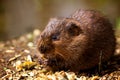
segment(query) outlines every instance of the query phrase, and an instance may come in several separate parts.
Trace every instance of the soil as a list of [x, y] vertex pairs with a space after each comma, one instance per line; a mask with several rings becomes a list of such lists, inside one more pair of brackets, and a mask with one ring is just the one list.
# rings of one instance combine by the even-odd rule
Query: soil
[[[3, 80], [120, 80], [120, 36], [116, 36], [117, 40], [117, 45], [115, 54], [108, 62], [102, 63], [101, 63], [97, 66], [92, 69], [84, 71], [80, 71], [80, 73], [76, 73], [68, 71], [59, 71], [53, 72], [45, 67], [43, 66], [45, 65], [40, 65], [39, 61], [38, 56], [39, 53], [37, 52], [36, 47], [33, 42], [35, 38], [40, 32], [39, 30], [34, 30], [33, 33], [29, 33], [19, 37], [19, 38], [6, 41], [0, 42], [0, 79]], [[117, 33], [116, 35], [118, 35]]]

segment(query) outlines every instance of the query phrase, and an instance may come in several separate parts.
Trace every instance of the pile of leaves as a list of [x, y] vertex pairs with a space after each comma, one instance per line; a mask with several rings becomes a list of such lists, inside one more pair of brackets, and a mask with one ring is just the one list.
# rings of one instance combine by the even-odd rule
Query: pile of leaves
[[117, 38], [117, 46], [115, 54], [109, 61], [101, 64], [102, 65], [97, 66], [92, 69], [84, 71], [79, 72], [81, 73], [76, 73], [69, 71], [59, 71], [53, 72], [42, 65], [39, 64], [39, 55], [37, 54], [41, 54], [36, 50], [36, 46], [34, 45], [35, 37], [39, 35], [40, 33], [40, 31], [36, 29], [36, 30], [33, 31], [33, 33], [29, 33], [20, 37], [16, 39], [14, 39], [4, 42], [0, 42], [0, 80], [120, 80], [120, 38], [118, 35]]

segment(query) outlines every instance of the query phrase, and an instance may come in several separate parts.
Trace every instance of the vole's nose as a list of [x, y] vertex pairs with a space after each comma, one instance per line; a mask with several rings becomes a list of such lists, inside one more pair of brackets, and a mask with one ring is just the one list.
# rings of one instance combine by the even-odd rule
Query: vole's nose
[[47, 51], [47, 47], [42, 45], [39, 47], [39, 51], [43, 54]]

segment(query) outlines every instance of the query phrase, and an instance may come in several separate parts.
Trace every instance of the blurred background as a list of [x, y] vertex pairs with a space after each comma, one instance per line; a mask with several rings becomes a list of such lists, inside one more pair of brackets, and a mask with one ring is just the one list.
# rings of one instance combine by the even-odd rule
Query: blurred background
[[0, 40], [6, 40], [12, 38], [17, 37], [21, 35], [26, 33], [31, 32], [35, 29], [37, 28], [38, 29], [43, 30], [50, 18], [59, 16], [66, 17], [73, 13], [76, 10], [81, 8], [84, 9], [93, 9], [98, 10], [104, 13], [110, 20], [113, 23], [114, 27], [117, 31], [120, 30], [120, 0], [0, 0]]

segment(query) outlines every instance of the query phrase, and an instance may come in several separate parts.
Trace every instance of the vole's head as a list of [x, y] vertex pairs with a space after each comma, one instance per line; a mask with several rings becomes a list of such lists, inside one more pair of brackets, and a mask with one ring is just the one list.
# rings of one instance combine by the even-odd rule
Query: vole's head
[[[76, 61], [77, 57], [79, 57], [79, 52], [82, 52], [84, 46], [81, 46], [87, 43], [86, 42], [87, 39], [85, 39], [86, 37], [83, 31], [81, 26], [80, 28], [80, 24], [79, 22], [72, 19], [66, 18], [54, 18], [50, 20], [48, 24], [44, 30], [41, 34], [39, 39], [38, 40], [37, 47], [40, 52], [40, 53], [44, 55], [44, 57], [48, 59], [47, 65], [51, 65], [52, 66], [56, 65], [57, 66], [61, 66], [63, 65], [65, 69], [65, 65], [67, 67], [71, 65], [68, 65], [69, 63], [70, 61], [70, 63]], [[67, 66], [66, 64], [67, 62]]]

